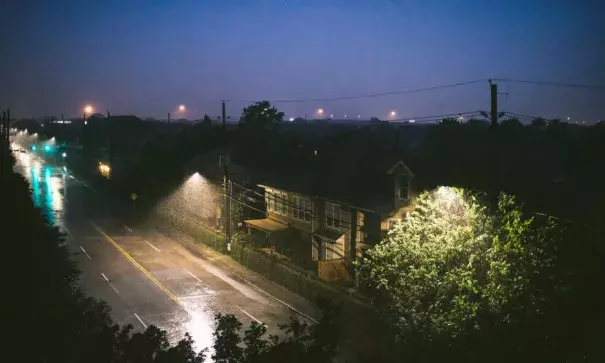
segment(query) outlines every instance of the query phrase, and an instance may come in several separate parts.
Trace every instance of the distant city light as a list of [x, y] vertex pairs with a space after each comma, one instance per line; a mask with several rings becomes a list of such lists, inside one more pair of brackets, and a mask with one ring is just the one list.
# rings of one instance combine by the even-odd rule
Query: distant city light
[[322, 108], [319, 108], [317, 111], [317, 112], [319, 115], [323, 115], [324, 111]]
[[357, 118], [360, 119], [360, 114], [359, 115], [358, 113]]
[[181, 112], [184, 112], [186, 109], [185, 105], [182, 104], [178, 106], [178, 110]]
[[411, 123], [415, 123], [415, 120], [414, 119], [410, 119], [409, 122]]
[[395, 117], [396, 115], [396, 111], [393, 110], [389, 112], [391, 113], [389, 114], [391, 117]]
[[67, 157], [67, 153], [65, 152], [63, 152], [62, 155], [63, 158], [66, 158]]
[[347, 114], [346, 115], [345, 113], [344, 118], [347, 118]]
[[291, 122], [294, 121], [294, 118], [290, 117], [292, 118], [289, 118], [290, 123]]
[[88, 123], [85, 119], [84, 124], [85, 125], [89, 124]]
[[333, 118], [333, 114], [330, 114], [330, 118]]

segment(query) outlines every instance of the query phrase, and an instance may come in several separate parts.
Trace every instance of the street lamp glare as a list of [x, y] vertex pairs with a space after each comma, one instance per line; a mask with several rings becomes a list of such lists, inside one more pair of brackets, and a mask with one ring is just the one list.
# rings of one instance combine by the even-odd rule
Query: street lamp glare
[[318, 114], [322, 115], [324, 112], [325, 111], [321, 108], [320, 107], [317, 111]]
[[90, 105], [86, 105], [84, 108], [84, 112], [87, 114], [91, 114], [93, 111], [93, 107]]
[[186, 109], [185, 105], [182, 104], [178, 106], [178, 110], [182, 112], [186, 110]]
[[390, 113], [390, 116], [394, 117], [395, 115], [396, 117], [396, 111], [392, 110]]

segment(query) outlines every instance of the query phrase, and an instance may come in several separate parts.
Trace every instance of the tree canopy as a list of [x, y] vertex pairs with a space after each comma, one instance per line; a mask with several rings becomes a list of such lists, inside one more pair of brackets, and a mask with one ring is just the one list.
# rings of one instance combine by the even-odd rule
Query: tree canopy
[[248, 106], [244, 108], [239, 122], [245, 126], [262, 129], [270, 128], [277, 123], [283, 121], [284, 113], [279, 111], [267, 101], [260, 101]]
[[[426, 342], [445, 341], [447, 346], [458, 344], [472, 336], [478, 339], [465, 347], [476, 353], [481, 345], [491, 341], [485, 337], [499, 335], [498, 349], [516, 354], [540, 351], [545, 346], [567, 335], [563, 332], [571, 327], [555, 329], [548, 321], [561, 318], [560, 310], [552, 303], [569, 295], [561, 293], [576, 289], [577, 281], [569, 278], [568, 261], [561, 251], [568, 251], [570, 234], [566, 233], [567, 228], [552, 218], [538, 216], [524, 212], [523, 207], [510, 196], [501, 193], [496, 211], [491, 213], [482, 195], [456, 188], [442, 187], [419, 195], [414, 209], [404, 222], [397, 224], [380, 244], [369, 250], [360, 263], [357, 277], [359, 286], [368, 292], [376, 306], [385, 311], [403, 342], [419, 335]], [[515, 327], [533, 325], [533, 331], [520, 334]], [[532, 336], [534, 347], [526, 347], [528, 335]], [[546, 311], [559, 311], [547, 316]]]

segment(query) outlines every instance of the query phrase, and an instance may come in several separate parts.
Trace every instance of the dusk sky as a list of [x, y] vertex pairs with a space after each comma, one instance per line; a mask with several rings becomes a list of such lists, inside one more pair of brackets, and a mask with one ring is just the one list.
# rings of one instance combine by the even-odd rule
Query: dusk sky
[[[605, 0], [412, 1], [356, 0], [285, 1], [219, 0], [176, 1], [114, 0], [63, 0], [59, 1], [9, 0], [0, 5], [3, 22], [0, 43], [3, 47], [0, 62], [0, 108], [10, 107], [16, 116], [81, 115], [84, 104], [91, 103], [97, 111], [161, 118], [181, 104], [187, 105], [186, 117], [197, 118], [204, 114], [219, 115], [221, 99], [228, 100], [228, 116], [237, 117], [246, 103], [237, 101], [312, 99], [390, 92], [490, 78], [502, 78], [605, 86]], [[489, 85], [485, 82], [433, 91], [329, 102], [275, 103], [288, 117], [311, 115], [320, 107], [335, 117], [385, 117], [393, 108], [400, 117], [416, 117], [489, 109]], [[500, 110], [533, 116], [566, 117], [592, 122], [605, 118], [605, 90], [542, 86], [498, 81], [500, 89]]]

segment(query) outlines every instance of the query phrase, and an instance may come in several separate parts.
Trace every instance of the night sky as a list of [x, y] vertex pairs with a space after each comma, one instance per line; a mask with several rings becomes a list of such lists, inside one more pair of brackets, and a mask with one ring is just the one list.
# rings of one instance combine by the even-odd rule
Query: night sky
[[[414, 1], [356, 0], [285, 1], [219, 0], [175, 1], [117, 0], [4, 0], [0, 6], [2, 17], [0, 73], [0, 108], [10, 107], [16, 116], [81, 115], [83, 105], [91, 103], [97, 111], [161, 118], [181, 104], [188, 106], [185, 116], [194, 119], [205, 113], [219, 116], [221, 99], [228, 99], [228, 114], [235, 118], [247, 103], [238, 101], [309, 99], [389, 92], [496, 77], [605, 86], [605, 0]], [[276, 103], [288, 118], [312, 114], [320, 106], [327, 114], [385, 118], [392, 108], [401, 117], [417, 117], [489, 109], [489, 85], [485, 82], [434, 91], [330, 102]], [[500, 110], [534, 116], [567, 117], [590, 122], [605, 118], [605, 90], [547, 87], [501, 81]]]

